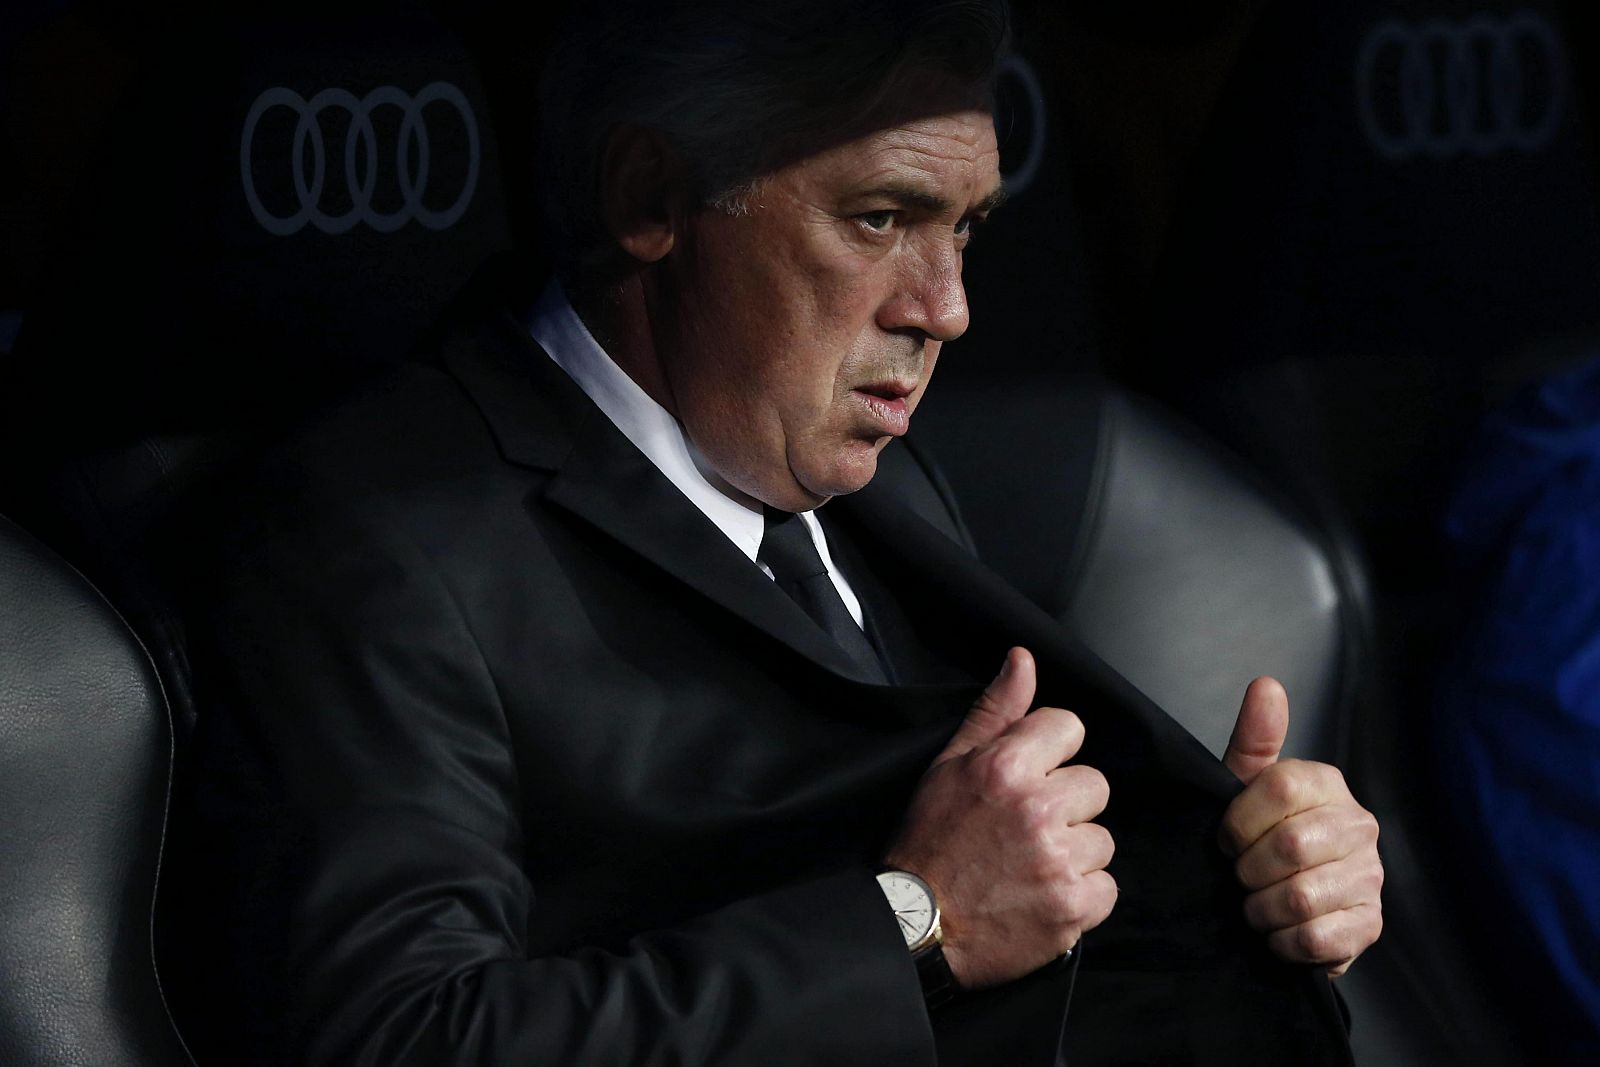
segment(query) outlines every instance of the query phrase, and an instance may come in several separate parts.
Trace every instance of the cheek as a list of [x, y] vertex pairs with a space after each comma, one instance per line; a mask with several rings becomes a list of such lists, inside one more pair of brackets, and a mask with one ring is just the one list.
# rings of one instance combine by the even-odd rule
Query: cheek
[[928, 390], [930, 381], [936, 366], [942, 343], [933, 339], [924, 343], [922, 372], [918, 386], [907, 399], [910, 410], [914, 413]]
[[942, 341], [930, 340], [924, 343], [923, 356], [923, 373], [917, 393], [918, 397], [925, 391], [932, 376], [942, 349]]
[[811, 290], [799, 335], [791, 338], [792, 363], [786, 370], [792, 384], [791, 396], [807, 396], [817, 409], [835, 405], [861, 379], [863, 369], [879, 369], [883, 366], [884, 338], [875, 323], [875, 294], [855, 277], [836, 278]]

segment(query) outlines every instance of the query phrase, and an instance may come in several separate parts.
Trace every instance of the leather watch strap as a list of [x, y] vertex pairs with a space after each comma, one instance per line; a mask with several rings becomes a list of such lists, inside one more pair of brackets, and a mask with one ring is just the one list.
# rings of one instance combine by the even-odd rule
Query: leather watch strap
[[956, 986], [953, 974], [944, 953], [942, 945], [936, 943], [916, 954], [913, 958], [927, 1006], [930, 1010], [947, 1002], [955, 995]]

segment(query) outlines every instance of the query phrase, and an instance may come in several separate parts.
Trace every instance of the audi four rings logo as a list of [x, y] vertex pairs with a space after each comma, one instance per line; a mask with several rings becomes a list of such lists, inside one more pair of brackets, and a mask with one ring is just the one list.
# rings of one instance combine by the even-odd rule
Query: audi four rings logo
[[1357, 58], [1356, 89], [1361, 128], [1375, 151], [1390, 162], [1421, 155], [1440, 160], [1466, 155], [1485, 156], [1508, 150], [1539, 151], [1549, 146], [1557, 132], [1565, 82], [1564, 57], [1559, 37], [1548, 20], [1528, 11], [1500, 19], [1484, 14], [1461, 21], [1432, 20], [1413, 25], [1391, 19], [1378, 23], [1365, 38]]
[[[240, 167], [245, 197], [252, 215], [269, 234], [292, 236], [308, 224], [327, 234], [344, 233], [363, 223], [384, 234], [397, 230], [413, 219], [432, 230], [448, 229], [463, 217], [475, 191], [479, 170], [479, 135], [475, 115], [465, 95], [455, 85], [440, 81], [427, 85], [413, 97], [394, 86], [381, 86], [359, 98], [344, 89], [325, 89], [307, 100], [289, 88], [275, 87], [260, 93], [248, 111], [241, 132]], [[263, 116], [275, 108], [286, 108], [297, 117], [288, 164], [298, 208], [288, 215], [273, 214], [262, 202], [255, 181], [256, 138]], [[426, 108], [430, 103], [448, 103], [464, 126], [467, 148], [465, 177], [453, 201], [441, 209], [430, 208], [426, 201], [433, 164]], [[348, 113], [349, 124], [343, 140], [342, 175], [349, 198], [348, 209], [332, 215], [322, 209], [330, 155], [319, 116], [330, 110]], [[389, 164], [401, 194], [397, 210], [381, 211], [374, 202], [380, 171], [378, 137], [373, 124], [373, 112], [386, 106], [400, 110], [400, 125]], [[309, 177], [305, 160], [310, 151]], [[440, 115], [441, 108], [427, 114]]]

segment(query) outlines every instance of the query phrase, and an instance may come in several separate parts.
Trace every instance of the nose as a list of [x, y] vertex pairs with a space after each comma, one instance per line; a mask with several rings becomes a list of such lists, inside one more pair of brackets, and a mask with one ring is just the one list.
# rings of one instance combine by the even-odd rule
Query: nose
[[934, 241], [915, 251], [909, 250], [898, 273], [896, 289], [880, 311], [880, 326], [888, 330], [915, 329], [940, 342], [955, 340], [967, 330], [970, 320], [968, 304], [961, 276], [962, 260], [960, 251], [950, 242]]

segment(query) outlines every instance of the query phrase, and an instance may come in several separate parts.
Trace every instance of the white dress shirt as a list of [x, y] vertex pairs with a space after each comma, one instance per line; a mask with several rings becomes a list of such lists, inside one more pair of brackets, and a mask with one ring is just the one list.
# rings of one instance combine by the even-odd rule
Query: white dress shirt
[[[616, 426], [680, 492], [715, 524], [746, 556], [771, 578], [771, 570], [756, 560], [766, 524], [760, 503], [732, 488], [712, 470], [690, 440], [679, 422], [614, 362], [595, 339], [571, 305], [559, 281], [551, 279], [531, 314], [528, 327], [534, 339]], [[831, 558], [823, 529], [813, 512], [800, 513], [832, 582], [857, 625], [864, 625], [859, 599]]]

